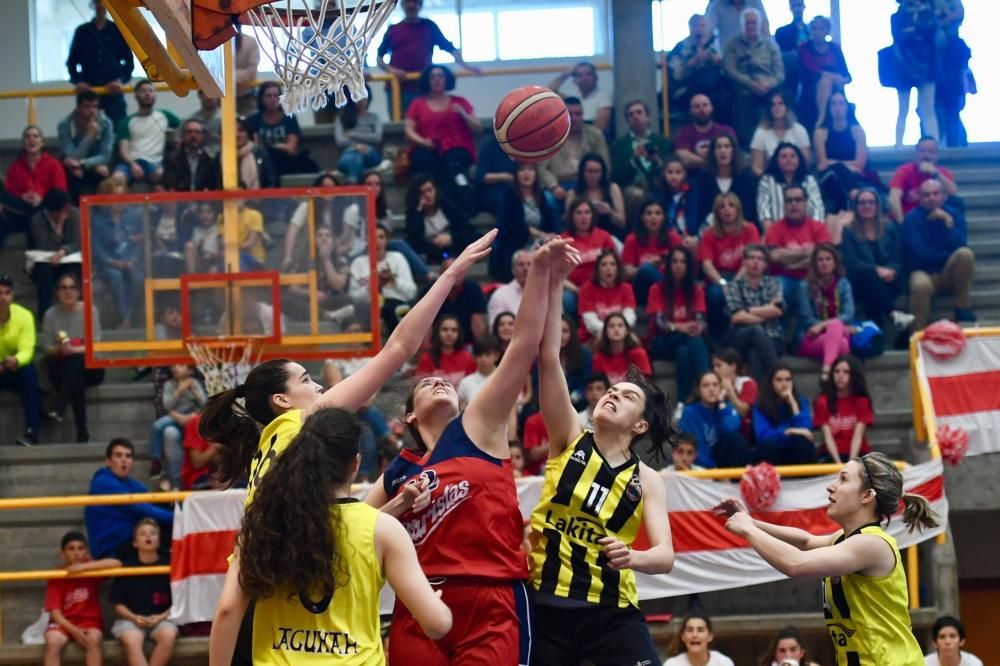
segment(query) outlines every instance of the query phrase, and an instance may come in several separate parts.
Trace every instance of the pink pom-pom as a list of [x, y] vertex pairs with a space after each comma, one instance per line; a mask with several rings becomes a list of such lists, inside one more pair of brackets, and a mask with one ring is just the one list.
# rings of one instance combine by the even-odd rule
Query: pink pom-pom
[[966, 345], [966, 337], [963, 329], [955, 323], [947, 320], [940, 320], [925, 328], [921, 340], [924, 350], [936, 358], [942, 360], [954, 358], [962, 352]]
[[780, 491], [781, 483], [780, 476], [774, 466], [765, 462], [752, 466], [748, 466], [740, 481], [740, 491], [745, 502], [750, 509], [759, 511], [768, 509], [774, 504]]
[[969, 445], [969, 437], [968, 432], [961, 428], [944, 425], [937, 428], [937, 436], [938, 446], [943, 460], [947, 463], [953, 466], [957, 465], [966, 455]]

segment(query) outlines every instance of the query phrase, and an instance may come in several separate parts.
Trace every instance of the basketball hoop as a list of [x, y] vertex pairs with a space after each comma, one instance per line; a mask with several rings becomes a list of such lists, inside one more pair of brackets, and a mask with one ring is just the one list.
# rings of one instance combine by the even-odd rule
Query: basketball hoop
[[271, 35], [267, 43], [261, 42], [261, 49], [273, 65], [275, 72], [285, 85], [280, 103], [287, 113], [320, 110], [327, 105], [327, 95], [333, 95], [335, 106], [339, 108], [347, 104], [346, 86], [354, 102], [367, 97], [363, 68], [370, 39], [384, 24], [396, 5], [396, 0], [320, 0], [318, 9], [311, 9], [309, 0], [283, 0], [254, 7], [246, 12], [250, 25]]
[[263, 348], [261, 339], [251, 337], [247, 338], [207, 341], [203, 339], [186, 341], [186, 346], [203, 377], [207, 394], [211, 396], [234, 387], [245, 382], [247, 376], [259, 361]]

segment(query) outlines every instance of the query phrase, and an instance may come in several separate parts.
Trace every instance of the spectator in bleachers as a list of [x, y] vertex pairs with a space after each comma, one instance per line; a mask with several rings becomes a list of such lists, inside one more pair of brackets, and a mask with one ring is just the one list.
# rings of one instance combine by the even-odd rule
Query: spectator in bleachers
[[490, 275], [494, 280], [506, 282], [512, 278], [511, 261], [516, 252], [534, 242], [545, 240], [561, 231], [561, 224], [553, 208], [547, 200], [541, 188], [537, 166], [533, 163], [517, 162], [514, 180], [502, 191], [496, 222], [499, 232], [489, 259]]
[[491, 327], [491, 334], [499, 340], [501, 359], [511, 341], [513, 334], [515, 319], [515, 313], [509, 312], [501, 312], [496, 316]]
[[835, 358], [849, 353], [853, 324], [856, 318], [851, 284], [844, 276], [844, 271], [839, 254], [834, 246], [828, 243], [820, 243], [812, 250], [806, 277], [802, 282], [797, 303], [799, 328], [801, 337], [798, 347], [799, 355], [821, 359], [821, 381], [826, 381]]
[[936, 619], [932, 627], [931, 634], [934, 650], [925, 656], [925, 666], [983, 666], [982, 660], [972, 654], [961, 649], [966, 643], [966, 630], [963, 623], [956, 617], [945, 615]]
[[[89, 506], [84, 509], [86, 527], [94, 557], [127, 557], [133, 552], [132, 535], [135, 523], [142, 518], [151, 518], [162, 526], [172, 526], [173, 513], [148, 503], [117, 505]], [[113, 438], [105, 450], [105, 466], [96, 471], [91, 479], [89, 495], [139, 494], [148, 492], [147, 488], [140, 482], [130, 477], [134, 460], [134, 445], [126, 438]]]
[[162, 490], [178, 490], [181, 486], [181, 471], [183, 459], [183, 436], [185, 427], [188, 421], [203, 410], [207, 399], [205, 389], [194, 375], [192, 367], [186, 364], [176, 364], [171, 367], [171, 378], [164, 386], [162, 401], [166, 414], [152, 423], [150, 443], [150, 457], [155, 460], [160, 459], [167, 471], [167, 477], [161, 485]]
[[900, 227], [885, 218], [878, 192], [869, 187], [862, 187], [855, 197], [852, 221], [842, 240], [841, 249], [847, 275], [857, 302], [861, 305], [865, 317], [876, 322], [884, 330], [890, 321], [898, 328], [906, 328], [913, 319], [912, 315], [898, 311], [895, 307], [895, 301], [902, 293], [904, 284], [903, 273], [903, 250]]
[[783, 353], [785, 344], [781, 322], [786, 306], [781, 283], [777, 278], [764, 274], [768, 265], [768, 252], [765, 246], [757, 244], [749, 244], [744, 247], [741, 273], [725, 286], [726, 311], [730, 318], [729, 343], [749, 362], [752, 376], [759, 382]]
[[474, 358], [464, 347], [460, 320], [455, 315], [445, 315], [438, 318], [432, 330], [430, 349], [422, 353], [418, 360], [416, 371], [417, 378], [432, 376], [441, 377], [457, 387], [464, 377], [477, 371]]
[[751, 150], [751, 167], [757, 176], [763, 176], [768, 165], [780, 146], [785, 143], [796, 146], [804, 156], [803, 169], [807, 168], [811, 160], [810, 135], [806, 128], [798, 122], [794, 113], [789, 107], [783, 92], [775, 91], [768, 98], [768, 104], [763, 113], [759, 124], [755, 130], [750, 144]]
[[[500, 218], [500, 210], [509, 189], [517, 186], [516, 173], [520, 163], [517, 162], [503, 150], [492, 131], [486, 131], [484, 140], [479, 144], [474, 177], [474, 183], [476, 194], [476, 211], [484, 211]], [[494, 255], [496, 250], [494, 245]]]
[[456, 257], [472, 238], [472, 232], [467, 216], [461, 206], [445, 197], [430, 175], [417, 175], [412, 180], [406, 194], [406, 240], [415, 251], [432, 264], [439, 264], [449, 256]]
[[816, 451], [812, 426], [812, 417], [809, 402], [796, 388], [791, 369], [787, 364], [779, 362], [772, 367], [761, 385], [759, 397], [753, 409], [753, 423], [755, 435], [755, 462], [765, 461], [775, 465], [811, 464], [816, 462]]
[[181, 121], [169, 110], [155, 108], [156, 98], [156, 89], [151, 81], [144, 79], [136, 84], [134, 94], [138, 107], [136, 112], [119, 122], [116, 132], [118, 152], [122, 161], [114, 167], [113, 176], [123, 185], [141, 182], [151, 185], [159, 184], [163, 175], [163, 160], [170, 146], [169, 136], [172, 131], [179, 127]]
[[720, 399], [729, 402], [740, 415], [742, 420], [742, 432], [749, 441], [752, 435], [752, 408], [758, 397], [758, 386], [754, 379], [744, 374], [743, 361], [739, 353], [734, 348], [724, 347], [715, 351], [712, 355], [712, 368], [720, 380], [721, 390]]
[[182, 321], [180, 308], [177, 302], [172, 300], [164, 300], [157, 311], [157, 322], [154, 327], [154, 339], [159, 340], [179, 340], [183, 337], [182, 326]]
[[635, 231], [627, 236], [624, 243], [621, 260], [624, 279], [631, 282], [637, 303], [645, 306], [651, 287], [662, 279], [661, 265], [664, 257], [671, 249], [684, 243], [681, 236], [666, 224], [664, 208], [659, 202], [650, 200], [643, 204]]
[[809, 41], [810, 37], [809, 27], [804, 20], [805, 0], [789, 0], [789, 8], [792, 18], [790, 23], [775, 29], [774, 38], [782, 53], [795, 53], [797, 58], [799, 47]]
[[312, 173], [320, 170], [302, 148], [302, 135], [300, 127], [295, 116], [286, 114], [280, 103], [282, 84], [275, 81], [264, 81], [259, 87], [257, 93], [257, 111], [245, 119], [247, 124], [252, 129], [257, 143], [267, 149], [275, 169], [279, 177], [296, 173]]
[[162, 187], [168, 191], [184, 192], [189, 191], [218, 190], [221, 186], [221, 176], [220, 163], [205, 150], [206, 128], [198, 119], [189, 118], [181, 125], [181, 145], [165, 158], [163, 165]]
[[411, 173], [424, 173], [432, 175], [439, 186], [457, 192], [466, 192], [469, 188], [468, 173], [476, 158], [475, 135], [482, 133], [482, 126], [471, 104], [466, 98], [452, 94], [456, 82], [454, 74], [446, 67], [439, 65], [430, 65], [421, 73], [420, 84], [421, 96], [414, 100], [407, 110], [404, 125], [404, 133], [410, 144]]
[[68, 181], [69, 191], [75, 201], [82, 194], [93, 193], [98, 183], [109, 176], [114, 136], [114, 131], [111, 121], [99, 111], [99, 96], [91, 90], [84, 90], [76, 94], [76, 108], [58, 124], [59, 150]]
[[[350, 274], [349, 255], [337, 246], [335, 235], [330, 227], [320, 224], [315, 231], [315, 266], [318, 292], [317, 299], [321, 318], [328, 321], [340, 322], [348, 316], [356, 314], [349, 291]], [[289, 299], [286, 308], [292, 314], [292, 303], [299, 305], [299, 313], [294, 315], [304, 320], [309, 320], [309, 298], [308, 289], [303, 287], [298, 292], [294, 286], [290, 291], [290, 295], [296, 295]]]
[[[408, 310], [416, 295], [417, 288], [406, 259], [399, 253], [388, 249], [390, 231], [384, 224], [379, 223], [376, 230], [376, 262], [378, 286], [381, 302], [381, 317], [389, 332], [394, 330], [400, 319]], [[367, 253], [354, 259], [350, 265], [350, 294], [355, 303], [368, 303], [370, 299], [370, 258]]]
[[647, 378], [652, 377], [652, 366], [646, 351], [634, 335], [631, 327], [622, 313], [612, 313], [606, 317], [600, 337], [597, 341], [592, 359], [592, 371], [606, 375], [612, 386], [624, 380], [631, 366], [635, 366]]
[[[481, 69], [469, 65], [464, 61], [461, 51], [445, 37], [435, 22], [419, 15], [423, 5], [423, 0], [405, 0], [401, 3], [404, 13], [403, 20], [388, 27], [377, 50], [378, 67], [399, 79], [402, 95], [402, 108], [405, 114], [411, 104], [422, 92], [417, 81], [407, 78], [408, 74], [420, 73], [432, 63], [434, 47], [451, 54], [458, 65], [478, 75]], [[390, 55], [389, 62], [385, 60], [386, 55]]]
[[674, 143], [678, 157], [682, 160], [687, 168], [692, 171], [706, 168], [710, 160], [711, 148], [715, 137], [726, 134], [733, 142], [737, 141], [735, 131], [729, 126], [715, 121], [712, 101], [707, 93], [698, 93], [691, 97], [689, 108], [691, 124], [680, 128], [674, 135]]
[[609, 385], [607, 377], [602, 374], [594, 374], [587, 377], [583, 391], [586, 406], [578, 412], [579, 425], [581, 429], [593, 429], [593, 412], [602, 396], [608, 391]]
[[31, 220], [29, 247], [34, 251], [52, 253], [48, 258], [34, 261], [31, 267], [31, 277], [36, 286], [39, 318], [43, 316], [51, 304], [56, 282], [61, 275], [69, 272], [79, 274], [79, 258], [74, 262], [62, 263], [65, 258], [80, 252], [80, 215], [78, 210], [71, 206], [68, 194], [64, 190], [52, 189], [45, 193], [39, 211]]
[[[820, 666], [807, 657], [804, 640], [799, 630], [795, 627], [790, 625], [780, 630], [775, 636], [767, 652], [759, 659], [758, 666], [782, 666], [786, 664], [795, 664], [799, 666]], [[801, 4], [801, 0], [793, 0], [792, 5], [797, 1]]]
[[[486, 317], [487, 313], [487, 301], [479, 281], [467, 277], [455, 283], [439, 310], [439, 314], [450, 314], [455, 316], [459, 319], [464, 339], [473, 341], [487, 334], [488, 328]], [[431, 287], [427, 284], [419, 294], [417, 300], [423, 297]], [[443, 264], [443, 269], [447, 268], [453, 260], [448, 258]]]
[[650, 355], [655, 359], [676, 361], [677, 397], [690, 396], [694, 383], [694, 378], [709, 368], [708, 348], [705, 339], [706, 308], [704, 287], [694, 281], [697, 271], [692, 253], [685, 247], [674, 247], [665, 258], [666, 269], [662, 281], [652, 285], [646, 310], [651, 338]]
[[183, 439], [184, 455], [181, 472], [181, 490], [221, 489], [221, 484], [214, 478], [218, 468], [218, 461], [219, 449], [217, 445], [204, 439], [198, 431], [201, 415], [197, 414], [185, 424]]
[[622, 241], [629, 231], [622, 191], [618, 184], [610, 181], [606, 161], [599, 154], [586, 154], [581, 159], [579, 164], [577, 178], [573, 187], [567, 194], [565, 204], [567, 210], [572, 209], [575, 201], [585, 199], [590, 201], [596, 211], [596, 226]]
[[596, 128], [585, 124], [583, 116], [583, 106], [578, 97], [567, 97], [564, 101], [570, 117], [570, 127], [569, 134], [561, 149], [552, 157], [538, 164], [542, 187], [551, 192], [557, 201], [564, 202], [577, 178], [581, 160], [585, 155], [595, 153], [601, 156], [607, 165], [609, 158], [609, 150], [602, 132]]
[[67, 190], [66, 174], [60, 161], [43, 151], [44, 143], [41, 130], [33, 125], [29, 125], [22, 131], [22, 150], [10, 164], [3, 182], [3, 192], [0, 201], [0, 249], [2, 249], [7, 235], [12, 232], [28, 233], [31, 218], [40, 208], [44, 194], [51, 189]]
[[[50, 383], [56, 393], [56, 403], [48, 417], [61, 422], [68, 406], [72, 407], [78, 443], [89, 442], [86, 408], [86, 388], [102, 384], [105, 371], [101, 368], [85, 368], [85, 345], [84, 308], [89, 307], [82, 303], [78, 276], [69, 272], [58, 279], [58, 303], [47, 309], [42, 320], [42, 334], [38, 346], [45, 351], [45, 364]], [[100, 320], [96, 308], [91, 305], [93, 342], [101, 340]]]
[[677, 436], [671, 451], [671, 463], [663, 469], [670, 472], [703, 470], [705, 468], [695, 463], [698, 451], [697, 444], [697, 439], [691, 433], [682, 431]]
[[[727, 42], [720, 30], [720, 37], [724, 43], [723, 59], [725, 71], [733, 86], [733, 125], [741, 144], [747, 145], [758, 119], [771, 103], [771, 93], [784, 81], [784, 70], [781, 53], [776, 44], [766, 35], [766, 21], [761, 10], [749, 7], [739, 12], [740, 36]], [[727, 3], [727, 0], [713, 0], [717, 2]]]
[[799, 51], [801, 70], [801, 87], [798, 99], [799, 118], [810, 133], [814, 128], [824, 123], [826, 106], [831, 94], [836, 91], [842, 91], [852, 80], [841, 48], [837, 43], [829, 41], [830, 27], [830, 20], [823, 16], [815, 16], [810, 23], [810, 41], [800, 46]]
[[[709, 649], [714, 638], [711, 620], [707, 615], [695, 612], [687, 614], [683, 619], [679, 630], [674, 636], [668, 649], [669, 658], [664, 662], [663, 666], [694, 666], [700, 664], [707, 666], [734, 666], [733, 661], [723, 654], [715, 650]], [[727, 0], [713, 0], [713, 4], [717, 2], [726, 2]], [[731, 3], [737, 0], [728, 0]]]
[[927, 0], [896, 0], [900, 7], [891, 17], [896, 88], [898, 97], [898, 113], [896, 127], [895, 146], [901, 148], [909, 109], [911, 89], [917, 88], [917, 112], [923, 128], [922, 133], [938, 140], [939, 132], [935, 106], [936, 84], [940, 71], [940, 61], [935, 39], [939, 29], [933, 1]]
[[[363, 184], [373, 189], [375, 197], [376, 222], [383, 225], [390, 231], [393, 227], [393, 216], [387, 207], [383, 176], [381, 172], [374, 170], [365, 173]], [[403, 238], [390, 238], [387, 248], [402, 254], [405, 258], [416, 282], [421, 283], [427, 281], [435, 276], [413, 248]], [[360, 225], [358, 230], [367, 230], [366, 225]], [[367, 236], [363, 240], [367, 245]], [[366, 231], [361, 231], [366, 235]]]
[[697, 375], [692, 390], [687, 395], [678, 427], [695, 438], [697, 453], [694, 462], [702, 468], [744, 467], [749, 463], [751, 455], [748, 443], [741, 430], [742, 420], [739, 413], [723, 396], [720, 377], [713, 370], [704, 370]]
[[31, 446], [37, 443], [40, 419], [40, 398], [37, 374], [33, 364], [36, 342], [35, 319], [29, 310], [14, 302], [14, 281], [9, 275], [0, 274], [0, 390], [12, 391], [20, 396], [25, 421], [25, 433], [15, 440], [18, 445]]
[[541, 412], [537, 412], [527, 417], [524, 424], [522, 441], [525, 455], [525, 469], [528, 474], [535, 476], [543, 474], [549, 451], [549, 436]]
[[222, 249], [222, 243], [221, 230], [218, 221], [219, 213], [214, 203], [210, 201], [202, 201], [197, 203], [194, 211], [197, 224], [192, 230], [190, 239], [185, 242], [184, 248], [187, 273], [208, 273], [219, 272]]
[[970, 84], [968, 66], [971, 55], [971, 51], [965, 41], [959, 37], [959, 29], [964, 19], [964, 7], [961, 0], [934, 0], [939, 27], [945, 37], [942, 41], [940, 33], [934, 37], [938, 48], [941, 65], [935, 88], [936, 113], [942, 141], [949, 147], [959, 147], [968, 145], [967, 133], [959, 113], [964, 109], [967, 92], [974, 92], [974, 88]]
[[[282, 265], [284, 271], [302, 271], [309, 262], [308, 245], [305, 238], [300, 238], [300, 234], [306, 229], [310, 214], [310, 210], [314, 210], [314, 225], [317, 229], [322, 226], [332, 233], [334, 255], [342, 255], [347, 259], [365, 251], [367, 247], [367, 227], [362, 223], [360, 207], [350, 198], [327, 195], [312, 202], [303, 198], [294, 209], [285, 232]], [[313, 188], [329, 188], [337, 185], [337, 179], [334, 173], [327, 171], [317, 176], [312, 183]]]
[[611, 145], [611, 179], [620, 186], [627, 202], [635, 202], [650, 196], [652, 183], [659, 175], [663, 168], [665, 159], [672, 153], [673, 143], [661, 134], [651, 130], [649, 111], [645, 103], [638, 99], [625, 104], [624, 113], [629, 131]]
[[495, 289], [488, 300], [487, 319], [488, 326], [492, 328], [500, 314], [506, 312], [516, 312], [520, 304], [531, 261], [531, 252], [525, 247], [514, 252], [511, 258], [510, 267], [512, 278], [509, 282]]
[[606, 250], [618, 251], [615, 241], [610, 234], [596, 226], [597, 213], [593, 204], [587, 199], [579, 199], [567, 211], [568, 226], [561, 236], [571, 239], [574, 246], [581, 254], [581, 262], [574, 269], [565, 283], [564, 298], [564, 307], [567, 312], [574, 315], [577, 311], [578, 290], [592, 277], [599, 255]]
[[512, 474], [515, 479], [533, 475], [525, 468], [526, 461], [525, 452], [523, 445], [514, 442], [510, 442], [510, 455]]
[[874, 423], [873, 407], [863, 369], [859, 360], [845, 353], [834, 360], [830, 377], [821, 384], [822, 394], [816, 399], [814, 407], [813, 427], [821, 430], [825, 447], [818, 450], [819, 462], [833, 462], [840, 464], [871, 452], [871, 448], [867, 440], [866, 432]]
[[[169, 620], [172, 602], [170, 576], [166, 574], [159, 575], [125, 576], [117, 577], [112, 584], [109, 600], [118, 616], [111, 629], [111, 634], [121, 642], [128, 666], [165, 666], [170, 663], [179, 628]], [[169, 557], [159, 552], [161, 543], [160, 528], [156, 521], [149, 518], [142, 518], [135, 524], [133, 546], [136, 550], [136, 556], [122, 561], [124, 567], [161, 566], [170, 564]], [[147, 661], [143, 653], [144, 643], [148, 640], [153, 641], [154, 647]]]
[[770, 34], [769, 24], [765, 8], [762, 0], [711, 0], [706, 10], [706, 17], [709, 31], [717, 33], [723, 49], [732, 41], [738, 38], [743, 34], [743, 14], [748, 8], [759, 12], [759, 33], [765, 37]]
[[904, 257], [909, 276], [910, 310], [914, 316], [913, 329], [920, 330], [928, 325], [932, 298], [941, 293], [953, 293], [955, 297], [955, 322], [975, 322], [977, 317], [971, 307], [970, 293], [975, 267], [975, 255], [967, 245], [967, 226], [963, 213], [945, 204], [944, 184], [935, 179], [923, 181], [920, 187], [920, 206], [907, 215], [903, 224]]
[[[609, 133], [613, 119], [613, 92], [610, 85], [599, 86], [598, 81], [599, 77], [595, 66], [591, 62], [581, 61], [557, 76], [548, 84], [548, 88], [560, 94], [566, 99], [575, 98], [581, 101], [583, 112], [583, 120], [592, 125], [604, 133]], [[568, 79], [572, 79], [568, 94], [561, 93], [561, 89]]]
[[806, 276], [811, 254], [814, 248], [821, 243], [831, 243], [831, 236], [825, 225], [807, 214], [807, 190], [800, 184], [786, 185], [783, 191], [785, 216], [770, 226], [765, 235], [765, 242], [770, 251], [770, 263], [771, 273], [778, 276], [782, 284], [784, 299], [790, 308], [794, 308], [798, 298], [800, 281]]
[[897, 168], [890, 181], [889, 206], [893, 219], [897, 222], [902, 222], [905, 216], [920, 205], [920, 187], [927, 179], [935, 179], [942, 185], [945, 195], [953, 200], [952, 204], [964, 208], [959, 199], [955, 177], [949, 169], [938, 164], [938, 142], [933, 137], [923, 136], [916, 143], [916, 159]]
[[731, 192], [717, 196], [713, 210], [712, 225], [703, 232], [698, 249], [698, 256], [704, 278], [707, 303], [709, 334], [716, 339], [721, 339], [727, 326], [724, 291], [728, 281], [732, 281], [742, 268], [745, 246], [760, 243], [760, 236], [756, 227], [744, 219], [740, 198]]
[[613, 313], [619, 313], [623, 315], [630, 326], [634, 326], [636, 321], [636, 301], [632, 286], [623, 280], [623, 273], [620, 259], [613, 250], [605, 250], [600, 253], [590, 280], [582, 285], [579, 292], [579, 301], [578, 305], [581, 340], [596, 339], [603, 329], [606, 317]]
[[688, 20], [689, 36], [678, 42], [670, 52], [668, 58], [670, 80], [669, 89], [672, 105], [681, 108], [690, 103], [694, 95], [703, 94], [713, 94], [717, 96], [725, 96], [728, 92], [722, 65], [722, 45], [719, 39], [709, 27], [708, 20], [704, 15], [694, 14]]
[[[44, 610], [50, 614], [50, 621], [45, 630], [44, 666], [60, 666], [62, 649], [71, 641], [76, 643], [84, 653], [86, 666], [100, 666], [103, 658], [103, 621], [99, 597], [99, 587], [104, 582], [104, 578], [72, 576], [47, 580]], [[64, 534], [60, 541], [60, 555], [65, 569], [72, 574], [93, 570], [120, 566], [121, 562], [115, 558], [91, 559], [85, 536], [76, 530]]]
[[476, 365], [476, 372], [468, 375], [461, 380], [456, 388], [461, 404], [469, 404], [496, 369], [500, 355], [499, 351], [500, 345], [498, 340], [490, 335], [485, 335], [473, 340], [473, 355]]
[[95, 0], [92, 4], [95, 12], [94, 18], [76, 28], [72, 39], [66, 64], [70, 79], [79, 93], [94, 87], [105, 87], [107, 92], [100, 97], [100, 107], [115, 126], [126, 117], [126, 104], [120, 87], [130, 81], [134, 65], [134, 57], [131, 49], [125, 41], [115, 23], [109, 20], [102, 0]]
[[821, 191], [818, 183], [813, 175], [809, 173], [805, 158], [798, 147], [790, 143], [781, 143], [771, 158], [766, 171], [759, 181], [757, 195], [757, 212], [765, 233], [778, 221], [787, 216], [784, 194], [785, 190], [792, 187], [800, 188], [805, 192], [807, 199], [805, 210], [806, 215], [813, 220], [823, 221], [825, 217], [825, 209]]
[[205, 151], [213, 158], [217, 158], [220, 154], [221, 126], [220, 99], [209, 97], [205, 92], [198, 89], [199, 109], [190, 115], [186, 120], [197, 120], [204, 129], [204, 139], [203, 146]]
[[[667, 157], [660, 175], [654, 183], [653, 197], [660, 204], [665, 217], [664, 225], [671, 234], [676, 234], [680, 241], [688, 248], [694, 250], [697, 246], [702, 221], [698, 220], [696, 215], [697, 195], [688, 179], [688, 172], [683, 162], [678, 156]], [[640, 215], [640, 226], [642, 220]]]
[[867, 170], [868, 152], [866, 134], [856, 119], [854, 107], [840, 90], [829, 96], [825, 121], [814, 130], [813, 139], [816, 155], [816, 166], [826, 211], [830, 213], [842, 213], [849, 209], [849, 201], [853, 193], [866, 182], [876, 185], [880, 184], [877, 173]]
[[270, 157], [269, 150], [256, 142], [256, 132], [245, 118], [239, 117], [236, 121], [236, 139], [239, 180], [240, 184], [247, 189], [256, 189], [277, 187], [279, 183], [279, 176]]
[[[96, 275], [106, 282], [113, 296], [122, 326], [129, 326], [136, 299], [141, 291], [143, 276], [143, 266], [136, 260], [137, 254], [136, 238], [141, 239], [143, 232], [143, 222], [136, 207], [110, 205], [96, 208], [91, 219], [91, 248]], [[121, 181], [110, 178], [99, 184], [97, 194], [123, 194], [127, 190]]]
[[334, 131], [335, 143], [341, 151], [336, 170], [346, 175], [347, 184], [356, 185], [361, 181], [365, 171], [379, 165], [382, 159], [380, 150], [383, 138], [382, 123], [378, 115], [370, 111], [368, 107], [371, 96], [370, 88], [368, 97], [356, 101], [349, 97], [346, 106], [340, 110], [335, 122]]
[[566, 376], [570, 397], [573, 403], [578, 406], [585, 403], [585, 389], [592, 372], [593, 360], [593, 355], [587, 347], [580, 342], [576, 324], [569, 315], [563, 314], [562, 319], [560, 345], [560, 362]]
[[756, 223], [758, 219], [756, 201], [758, 189], [757, 178], [750, 169], [746, 168], [742, 154], [736, 141], [728, 134], [721, 134], [711, 141], [707, 166], [693, 182], [693, 188], [697, 196], [694, 213], [699, 229], [706, 223], [711, 224], [709, 217], [713, 210], [718, 195], [731, 192], [739, 198], [742, 208], [744, 218], [748, 221]]

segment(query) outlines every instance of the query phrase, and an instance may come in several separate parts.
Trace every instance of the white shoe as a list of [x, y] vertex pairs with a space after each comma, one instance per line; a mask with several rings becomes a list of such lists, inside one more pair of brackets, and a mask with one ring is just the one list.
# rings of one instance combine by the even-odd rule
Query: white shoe
[[355, 309], [353, 304], [349, 304], [337, 309], [323, 312], [322, 317], [325, 320], [340, 324], [345, 319], [354, 315]]
[[684, 408], [684, 403], [681, 402], [677, 404], [674, 410], [672, 418], [675, 422], [679, 422], [682, 416]]
[[909, 328], [915, 318], [914, 314], [898, 311], [892, 311], [891, 316], [895, 328], [899, 331], [903, 331]]

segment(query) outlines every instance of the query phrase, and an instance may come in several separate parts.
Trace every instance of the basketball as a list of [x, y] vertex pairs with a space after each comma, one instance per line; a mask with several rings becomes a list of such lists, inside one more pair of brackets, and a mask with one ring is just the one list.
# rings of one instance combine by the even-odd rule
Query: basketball
[[569, 134], [570, 118], [566, 106], [559, 95], [545, 87], [532, 85], [515, 89], [506, 95], [496, 110], [493, 125], [495, 135], [502, 149], [513, 159], [526, 162], [538, 162], [553, 156], [561, 147]]

